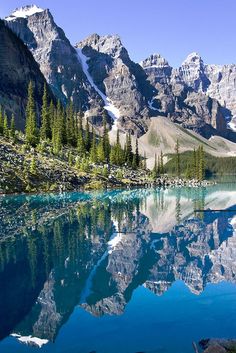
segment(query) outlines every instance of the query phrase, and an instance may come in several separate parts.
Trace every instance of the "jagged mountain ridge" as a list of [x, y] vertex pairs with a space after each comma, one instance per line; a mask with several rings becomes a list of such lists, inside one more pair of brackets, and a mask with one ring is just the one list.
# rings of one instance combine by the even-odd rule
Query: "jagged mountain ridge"
[[[149, 81], [155, 86], [158, 91], [157, 95], [153, 97], [154, 109], [159, 108], [164, 115], [170, 115], [173, 121], [180, 123], [184, 127], [190, 127], [194, 130], [199, 132], [205, 137], [209, 138], [214, 132], [212, 128], [221, 136], [234, 140], [235, 138], [231, 130], [235, 130], [234, 124], [235, 106], [235, 97], [236, 97], [234, 72], [236, 68], [236, 65], [207, 65], [197, 53], [190, 54], [179, 68], [175, 69], [169, 65], [168, 61], [159, 54], [154, 54], [149, 57], [140, 63], [149, 77]], [[229, 122], [232, 117], [232, 123]]]
[[[38, 9], [35, 5], [22, 8], [6, 18], [6, 22], [11, 29], [16, 32], [29, 48], [57, 98], [61, 99], [65, 104], [72, 99], [78, 109], [83, 110], [90, 118], [90, 122], [96, 125], [101, 124], [101, 115], [103, 107], [107, 110], [110, 116], [115, 122], [114, 126], [125, 132], [129, 131], [135, 135], [140, 136], [147, 132], [150, 124], [150, 117], [160, 116], [167, 116], [175, 122], [208, 138], [214, 135], [219, 135], [236, 142], [236, 134], [228, 128], [227, 123], [234, 114], [235, 109], [234, 100], [234, 80], [233, 67], [231, 77], [226, 73], [223, 80], [220, 72], [217, 77], [214, 66], [205, 65], [200, 57], [195, 53], [189, 56], [179, 69], [173, 69], [164, 58], [159, 55], [154, 55], [143, 61], [140, 65], [133, 62], [118, 36], [101, 36], [94, 34], [76, 44], [76, 49], [72, 46], [61, 28], [57, 26], [49, 10]], [[226, 82], [233, 91], [231, 95], [224, 90], [224, 85], [219, 85], [219, 81]], [[211, 81], [216, 83], [210, 85]], [[230, 128], [234, 127], [232, 122]]]

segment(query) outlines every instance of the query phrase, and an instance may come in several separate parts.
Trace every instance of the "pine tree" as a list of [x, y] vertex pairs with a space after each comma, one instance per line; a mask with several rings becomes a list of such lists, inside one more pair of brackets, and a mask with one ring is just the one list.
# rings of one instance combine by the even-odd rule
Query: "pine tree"
[[[114, 154], [114, 158], [113, 156], [114, 161], [113, 164], [116, 164], [121, 166], [124, 162], [124, 156], [122, 148], [120, 142], [120, 134], [118, 129], [117, 131], [116, 144], [114, 150], [113, 148]], [[113, 153], [111, 149], [111, 154]]]
[[60, 152], [64, 141], [63, 141], [64, 121], [64, 116], [63, 109], [62, 109], [60, 101], [58, 101], [57, 106], [57, 107], [54, 113], [53, 126], [53, 137], [52, 135], [53, 152], [54, 154], [58, 154]]
[[48, 137], [51, 141], [52, 137], [53, 131], [52, 133], [54, 123], [55, 109], [55, 107], [52, 100], [51, 101], [49, 107], [48, 120], [49, 118], [49, 135]]
[[33, 155], [30, 165], [30, 173], [34, 175], [36, 174], [36, 163], [35, 156]]
[[198, 168], [198, 178], [201, 182], [204, 179], [205, 175], [205, 156], [203, 146], [200, 146], [198, 150], [198, 157], [199, 155], [198, 160], [199, 161]]
[[164, 158], [162, 157], [164, 157], [163, 154], [162, 150], [161, 149], [160, 162], [160, 174], [163, 175], [164, 173]]
[[92, 132], [92, 143], [90, 151], [90, 159], [92, 163], [96, 163], [98, 158], [97, 157], [97, 146], [96, 135], [93, 127]]
[[136, 141], [135, 156], [135, 162], [137, 169], [139, 166], [140, 162], [139, 151], [138, 140], [136, 137]]
[[3, 126], [3, 134], [5, 137], [9, 137], [9, 132], [8, 119], [6, 113], [4, 113]]
[[103, 138], [100, 138], [99, 141], [97, 149], [97, 154], [98, 160], [100, 163], [104, 163], [106, 160], [104, 148]]
[[158, 175], [158, 170], [157, 157], [155, 153], [155, 155], [154, 166], [152, 172], [152, 177], [154, 180], [157, 179]]
[[193, 178], [198, 179], [197, 166], [197, 161], [196, 150], [194, 147], [193, 153], [192, 168], [192, 174]]
[[109, 160], [110, 152], [111, 148], [109, 138], [107, 126], [106, 116], [104, 113], [103, 118], [103, 139], [102, 137], [103, 142], [103, 146], [105, 158], [105, 160], [108, 164]]
[[72, 102], [71, 101], [68, 107], [67, 106], [66, 115], [66, 133], [67, 141], [68, 145], [75, 146], [76, 144], [76, 131], [75, 116]]
[[87, 117], [86, 122], [85, 133], [84, 142], [87, 153], [88, 152], [90, 151], [91, 144], [90, 135], [90, 131], [88, 118]]
[[146, 170], [147, 168], [147, 161], [146, 152], [144, 152], [143, 163], [143, 169]]
[[3, 115], [2, 108], [0, 105], [0, 135], [3, 135]]
[[44, 84], [43, 101], [41, 115], [41, 122], [40, 133], [40, 137], [41, 141], [44, 141], [50, 138], [51, 134], [50, 127], [50, 119], [49, 114], [50, 112], [48, 106], [47, 92], [47, 88], [46, 83]]
[[111, 148], [110, 157], [110, 162], [112, 165], [116, 165], [118, 164], [118, 160], [116, 150], [117, 152], [116, 146], [112, 146]]
[[71, 151], [69, 151], [68, 156], [68, 164], [71, 168], [73, 164], [73, 157]]
[[10, 124], [10, 135], [14, 140], [15, 136], [15, 118], [13, 113], [12, 116]]
[[25, 130], [26, 142], [33, 146], [36, 146], [38, 142], [38, 131], [36, 122], [35, 103], [34, 101], [33, 84], [31, 80], [28, 87], [28, 98], [26, 110], [26, 123]]
[[132, 149], [131, 138], [131, 134], [129, 133], [130, 134], [126, 135], [125, 154], [125, 162], [130, 166], [132, 166], [133, 156]]
[[179, 141], [177, 140], [175, 148], [176, 156], [176, 173], [179, 178], [180, 176], [180, 160], [179, 145]]

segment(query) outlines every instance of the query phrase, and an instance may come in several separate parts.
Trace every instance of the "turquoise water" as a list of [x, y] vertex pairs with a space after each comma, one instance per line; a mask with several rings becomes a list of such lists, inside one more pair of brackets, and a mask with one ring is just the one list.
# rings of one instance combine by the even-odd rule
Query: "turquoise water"
[[107, 353], [158, 353], [194, 353], [192, 344], [204, 338], [217, 337], [236, 338], [236, 184], [225, 183], [205, 188], [175, 188], [167, 190], [151, 189], [125, 190], [91, 193], [76, 193], [57, 195], [10, 196], [0, 197], [0, 352], [30, 352]]

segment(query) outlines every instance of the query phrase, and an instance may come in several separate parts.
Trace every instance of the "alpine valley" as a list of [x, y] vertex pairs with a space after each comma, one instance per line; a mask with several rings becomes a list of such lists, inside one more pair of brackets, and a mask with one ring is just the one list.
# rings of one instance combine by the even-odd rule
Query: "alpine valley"
[[[65, 3], [51, 0], [58, 16], [62, 10], [79, 39], [72, 44], [63, 30], [57, 25], [50, 10], [31, 5], [18, 8], [0, 21], [0, 353], [9, 353], [102, 353], [236, 353], [236, 64], [222, 65], [206, 64], [197, 52], [190, 53], [179, 68], [173, 67], [159, 54], [152, 54], [139, 63], [135, 62], [119, 36], [92, 34], [81, 40], [80, 30], [84, 29], [83, 20], [97, 27], [97, 22], [91, 18], [93, 13], [100, 21], [109, 17], [113, 29], [114, 19], [114, 2], [92, 0], [88, 3], [69, 0]], [[144, 44], [149, 40], [155, 51], [161, 42], [154, 43], [145, 25], [148, 21], [158, 31], [162, 28], [143, 14], [144, 3], [138, 8], [125, 1], [128, 24], [116, 20], [116, 24], [128, 25], [127, 34], [131, 29], [130, 18], [148, 34]], [[149, 8], [157, 10], [167, 4], [163, 1], [149, 0]], [[180, 45], [197, 45], [189, 33]], [[174, 10], [173, 23], [169, 19], [170, 30], [179, 25], [179, 19]], [[194, 24], [189, 5], [183, 12]], [[220, 26], [207, 16], [207, 25]], [[228, 18], [222, 15], [220, 31], [224, 25]], [[90, 18], [83, 13], [82, 8], [88, 8]], [[174, 5], [180, 6], [181, 1], [169, 0]], [[132, 25], [132, 35], [139, 37]]]

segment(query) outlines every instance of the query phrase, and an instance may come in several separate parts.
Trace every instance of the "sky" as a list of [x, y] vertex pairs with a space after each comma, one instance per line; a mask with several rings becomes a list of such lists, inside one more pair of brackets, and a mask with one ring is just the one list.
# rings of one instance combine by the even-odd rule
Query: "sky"
[[171, 65], [175, 67], [179, 66], [190, 52], [199, 52], [205, 63], [214, 64], [227, 64], [236, 63], [236, 22], [235, 18], [236, 10], [236, 0], [230, 0], [104, 0], [29, 0], [0, 0], [0, 17], [2, 18], [10, 14], [16, 8], [33, 2], [43, 8], [49, 8], [54, 17], [55, 22], [62, 28], [73, 45], [93, 33], [103, 34], [119, 34], [125, 47], [128, 51], [132, 60], [139, 62], [154, 53], [159, 53], [168, 60]]

